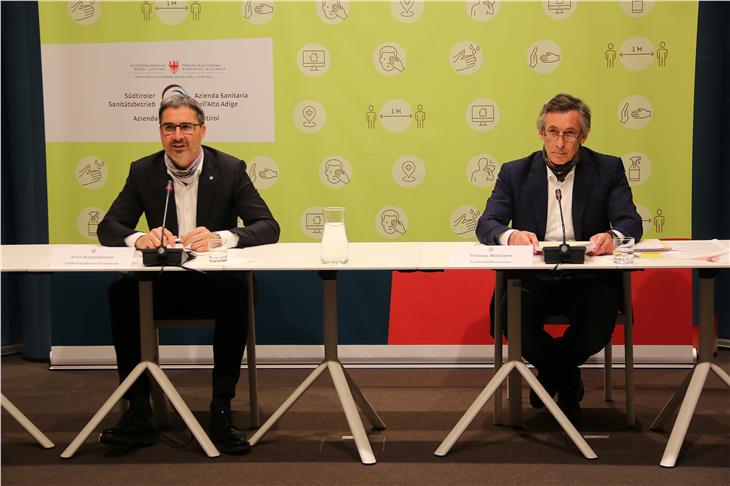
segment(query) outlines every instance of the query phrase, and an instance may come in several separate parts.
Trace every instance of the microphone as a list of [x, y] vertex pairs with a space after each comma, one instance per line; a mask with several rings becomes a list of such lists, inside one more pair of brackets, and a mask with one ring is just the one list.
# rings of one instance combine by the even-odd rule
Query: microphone
[[555, 189], [555, 196], [557, 200], [559, 208], [562, 230], [562, 243], [557, 246], [543, 248], [544, 261], [549, 264], [556, 263], [566, 263], [583, 264], [585, 259], [585, 247], [580, 246], [576, 247], [572, 247], [566, 243], [566, 232], [562, 206], [562, 193], [560, 188]]
[[167, 248], [164, 243], [164, 231], [166, 228], [166, 222], [168, 210], [170, 195], [173, 191], [173, 182], [169, 177], [165, 187], [166, 195], [162, 224], [160, 228], [160, 243], [158, 247], [154, 249], [142, 249], [143, 261], [144, 266], [180, 266], [188, 260], [189, 256], [182, 248]]

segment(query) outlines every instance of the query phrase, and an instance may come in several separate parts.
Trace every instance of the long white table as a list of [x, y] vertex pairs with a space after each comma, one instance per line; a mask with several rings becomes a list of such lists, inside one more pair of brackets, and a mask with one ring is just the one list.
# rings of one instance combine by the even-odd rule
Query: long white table
[[[546, 265], [537, 257], [530, 265], [466, 265], [453, 262], [452, 253], [476, 244], [467, 242], [402, 242], [387, 243], [350, 243], [350, 260], [344, 264], [324, 264], [319, 260], [319, 243], [283, 243], [229, 251], [228, 263], [212, 264], [203, 256], [185, 265], [202, 270], [239, 271], [273, 270], [318, 271], [323, 283], [323, 300], [324, 356], [322, 362], [249, 440], [255, 446], [278, 420], [303, 394], [325, 370], [329, 371], [353, 436], [362, 464], [372, 464], [376, 461], [357, 410], [357, 405], [376, 429], [385, 428], [384, 424], [342, 366], [337, 355], [337, 319], [336, 278], [339, 271], [386, 270], [438, 270], [462, 268], [504, 270], [553, 270], [556, 265]], [[613, 263], [610, 256], [587, 258], [585, 265], [560, 265], [559, 269], [634, 270], [656, 268], [693, 268], [700, 272], [700, 343], [698, 363], [652, 425], [652, 430], [664, 427], [678, 407], [679, 413], [661, 462], [666, 467], [674, 466], [707, 375], [711, 369], [730, 387], [730, 376], [712, 362], [712, 343], [715, 276], [718, 270], [730, 268], [729, 255], [730, 241], [711, 243], [704, 241], [674, 241], [670, 244], [675, 251], [655, 259], [636, 259], [633, 264], [619, 265]], [[494, 392], [513, 370], [522, 375], [536, 392], [586, 457], [591, 458], [596, 455], [521, 361], [519, 345], [519, 314], [512, 312], [508, 323], [510, 336], [509, 359], [485, 388], [469, 410], [436, 451], [436, 455], [445, 455]], [[8, 245], [0, 247], [0, 272], [136, 271], [160, 271], [154, 267], [143, 267], [139, 255], [126, 267], [58, 265], [52, 263], [52, 253], [67, 245]], [[218, 453], [181, 399], [175, 405], [208, 455], [214, 458]], [[512, 421], [518, 420], [521, 403], [519, 381], [513, 380], [510, 387]], [[519, 308], [520, 279], [508, 279], [508, 294], [511, 307]], [[165, 382], [166, 378], [161, 369], [146, 365], [135, 377], [148, 369], [156, 380]], [[720, 250], [711, 255], [701, 253], [713, 245]], [[88, 434], [70, 446], [65, 453], [85, 440]], [[116, 392], [121, 399], [126, 380]], [[185, 271], [167, 267], [165, 271]], [[176, 393], [167, 379], [172, 393]]]

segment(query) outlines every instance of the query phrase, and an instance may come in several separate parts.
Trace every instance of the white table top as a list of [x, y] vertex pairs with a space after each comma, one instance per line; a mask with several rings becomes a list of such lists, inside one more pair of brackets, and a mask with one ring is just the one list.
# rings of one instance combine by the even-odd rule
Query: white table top
[[[611, 255], [606, 255], [595, 257], [586, 256], [585, 264], [560, 264], [557, 269], [638, 269], [661, 268], [730, 268], [730, 240], [682, 240], [666, 242], [672, 250], [660, 253], [653, 253], [653, 258], [636, 257], [631, 264], [614, 264]], [[481, 244], [473, 242], [423, 242], [421, 249], [421, 257], [419, 261], [419, 269], [424, 270], [468, 268], [503, 269], [518, 270], [522, 269], [533, 270], [552, 270], [556, 264], [545, 264], [541, 255], [535, 255], [532, 264], [520, 266], [507, 264], [499, 265], [493, 264], [481, 266], [454, 265], [451, 260], [452, 251], [458, 248], [464, 249]]]
[[[523, 266], [503, 265], [470, 266], [452, 263], [452, 252], [479, 244], [472, 242], [352, 242], [349, 246], [350, 260], [343, 264], [323, 264], [319, 259], [320, 243], [280, 243], [249, 248], [228, 250], [228, 262], [221, 264], [210, 263], [204, 253], [185, 265], [202, 270], [431, 270], [471, 268], [551, 270], [555, 264], [543, 264], [541, 256], [536, 256], [532, 264]], [[655, 258], [636, 258], [632, 264], [617, 265], [612, 262], [611, 256], [587, 257], [584, 265], [560, 264], [558, 269], [638, 269], [661, 268], [730, 268], [730, 240], [696, 240], [692, 241], [670, 241], [671, 251], [655, 254]], [[129, 266], [82, 265], [61, 265], [54, 258], [54, 252], [77, 248], [90, 248], [97, 245], [1, 245], [0, 250], [0, 272], [53, 272], [84, 271], [90, 272], [111, 271], [159, 271], [159, 267], [143, 267], [141, 260], [141, 255], [138, 251]], [[183, 271], [172, 267], [166, 267], [166, 271]], [[112, 251], [124, 252], [130, 249], [119, 248]]]

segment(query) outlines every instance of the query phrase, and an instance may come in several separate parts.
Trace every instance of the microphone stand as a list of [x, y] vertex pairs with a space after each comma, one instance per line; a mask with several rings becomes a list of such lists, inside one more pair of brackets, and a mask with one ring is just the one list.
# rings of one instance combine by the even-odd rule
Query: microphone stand
[[561, 189], [555, 189], [555, 195], [558, 202], [562, 228], [562, 233], [563, 239], [561, 244], [557, 246], [543, 247], [543, 254], [545, 263], [552, 264], [566, 263], [583, 264], [585, 259], [585, 252], [586, 248], [582, 246], [571, 247], [566, 241], [566, 233], [562, 205], [562, 194]]
[[156, 248], [142, 250], [143, 262], [145, 266], [181, 266], [189, 259], [188, 255], [183, 248], [167, 248], [164, 243], [164, 231], [166, 223], [170, 195], [173, 190], [173, 185], [172, 180], [168, 180], [167, 184], [165, 188], [166, 194], [165, 204], [162, 224], [160, 228], [160, 245]]

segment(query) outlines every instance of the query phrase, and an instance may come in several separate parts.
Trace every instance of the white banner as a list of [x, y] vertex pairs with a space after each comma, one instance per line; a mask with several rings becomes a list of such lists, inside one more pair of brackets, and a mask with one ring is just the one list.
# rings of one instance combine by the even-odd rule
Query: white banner
[[206, 137], [207, 142], [274, 142], [274, 101], [272, 40], [268, 38], [227, 40], [82, 44], [43, 44], [42, 49], [46, 142], [145, 142], [158, 141], [158, 108], [163, 95], [173, 91], [183, 91], [197, 99], [204, 108], [208, 130]]

